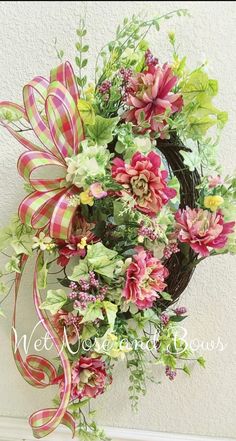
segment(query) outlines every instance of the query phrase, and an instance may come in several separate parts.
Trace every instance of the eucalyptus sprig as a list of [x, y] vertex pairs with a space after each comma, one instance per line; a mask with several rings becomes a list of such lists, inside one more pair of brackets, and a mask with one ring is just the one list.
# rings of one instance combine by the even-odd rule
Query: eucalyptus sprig
[[77, 35], [79, 38], [75, 45], [78, 55], [76, 55], [75, 59], [76, 65], [77, 65], [79, 69], [79, 73], [76, 77], [78, 84], [81, 87], [82, 93], [87, 81], [87, 77], [84, 73], [84, 69], [87, 65], [88, 61], [85, 54], [87, 53], [89, 49], [89, 45], [88, 44], [84, 44], [84, 37], [86, 36], [87, 32], [84, 19], [81, 18], [80, 20], [78, 29], [76, 31]]

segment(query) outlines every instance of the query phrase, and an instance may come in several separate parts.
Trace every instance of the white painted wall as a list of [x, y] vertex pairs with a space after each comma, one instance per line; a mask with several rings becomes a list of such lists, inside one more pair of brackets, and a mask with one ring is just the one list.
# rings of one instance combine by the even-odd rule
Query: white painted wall
[[[44, 2], [0, 1], [0, 45], [1, 49], [0, 88], [0, 98], [21, 102], [21, 87], [35, 75], [47, 75], [51, 67], [57, 62], [52, 44], [54, 37], [58, 36], [59, 46], [65, 49], [68, 58], [73, 60], [74, 53], [75, 29], [80, 13], [87, 7], [88, 39], [91, 49], [90, 56], [92, 68], [97, 51], [108, 39], [112, 39], [115, 27], [124, 16], [142, 11], [149, 16], [169, 11], [181, 7], [187, 7], [193, 18], [176, 18], [165, 23], [159, 35], [152, 35], [152, 46], [158, 56], [164, 61], [168, 58], [166, 31], [175, 30], [183, 54], [188, 55], [191, 66], [200, 61], [209, 60], [209, 72], [219, 80], [220, 86], [218, 105], [229, 111], [229, 121], [221, 141], [220, 159], [228, 172], [235, 166], [236, 152], [235, 100], [236, 94], [235, 72], [236, 68], [236, 3], [229, 1], [224, 2], [142, 1]], [[122, 364], [116, 368], [113, 385], [110, 391], [97, 401], [99, 421], [105, 425], [173, 432], [236, 437], [236, 402], [235, 398], [236, 382], [236, 345], [235, 308], [236, 304], [235, 289], [235, 258], [227, 256], [209, 260], [198, 269], [182, 300], [189, 310], [188, 329], [190, 339], [198, 338], [205, 342], [217, 341], [218, 336], [227, 348], [222, 352], [215, 350], [204, 354], [207, 359], [207, 369], [194, 368], [191, 378], [180, 375], [174, 384], [167, 381], [159, 368], [155, 369], [156, 378], [163, 380], [162, 385], [156, 387], [151, 384], [147, 396], [140, 401], [140, 413], [136, 416], [131, 413], [127, 397], [127, 375]], [[25, 384], [15, 369], [11, 354], [9, 337], [12, 302], [10, 297], [7, 307], [8, 318], [0, 323], [0, 415], [25, 417], [41, 406], [48, 406], [52, 391], [38, 391]], [[23, 195], [21, 182], [16, 173], [16, 163], [21, 147], [1, 130], [0, 137], [1, 197], [0, 224], [6, 223], [16, 209]], [[32, 313], [31, 290], [31, 274], [29, 270], [22, 291], [22, 300], [19, 312], [19, 333], [29, 332], [36, 320]]]

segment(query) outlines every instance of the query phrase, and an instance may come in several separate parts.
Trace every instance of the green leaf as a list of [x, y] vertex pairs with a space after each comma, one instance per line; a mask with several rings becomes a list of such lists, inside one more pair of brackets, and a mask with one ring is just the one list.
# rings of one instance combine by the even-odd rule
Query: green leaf
[[20, 261], [20, 259], [16, 256], [12, 256], [5, 266], [5, 268], [8, 273], [15, 272], [19, 273], [21, 272], [19, 267]]
[[194, 171], [194, 170], [199, 168], [201, 164], [201, 159], [199, 154], [197, 150], [195, 149], [194, 151], [190, 152], [188, 152], [181, 150], [180, 151], [181, 154], [184, 159], [184, 164], [188, 167], [190, 171]]
[[96, 115], [95, 122], [93, 126], [87, 128], [87, 132], [89, 137], [95, 142], [99, 145], [103, 145], [107, 144], [112, 141], [113, 137], [112, 135], [113, 131], [117, 124], [119, 120], [119, 118], [117, 117], [108, 119], [102, 117], [98, 115]]
[[79, 99], [78, 102], [78, 108], [81, 116], [86, 125], [94, 125], [95, 123], [95, 113], [92, 105], [88, 101], [81, 99]]
[[81, 48], [81, 52], [85, 53], [86, 52], [89, 50], [89, 45], [85, 45]]
[[170, 294], [166, 292], [162, 291], [164, 292], [160, 292], [161, 297], [165, 300], [170, 301], [172, 300], [172, 298]]
[[228, 113], [224, 111], [220, 111], [219, 113], [218, 111], [217, 118], [217, 124], [219, 128], [223, 128], [226, 123], [227, 123], [228, 119]]
[[118, 308], [115, 304], [108, 301], [104, 301], [103, 304], [108, 319], [108, 323], [109, 323], [111, 328], [115, 327], [114, 326], [115, 321]]
[[32, 237], [30, 237], [25, 235], [18, 239], [16, 238], [11, 241], [11, 245], [17, 255], [22, 254], [32, 255]]
[[75, 60], [78, 67], [82, 67], [81, 66], [80, 58], [79, 57], [75, 57]]
[[88, 60], [86, 59], [84, 59], [81, 64], [82, 69], [83, 68], [86, 67], [86, 66], [88, 62]]
[[125, 150], [125, 146], [121, 141], [117, 141], [116, 145], [115, 146], [115, 151], [120, 154], [124, 152]]
[[186, 103], [187, 103], [191, 102], [194, 98], [199, 97], [200, 94], [205, 94], [205, 93], [208, 89], [209, 80], [207, 74], [201, 70], [197, 70], [190, 74], [190, 75], [180, 91], [182, 92], [185, 102]]
[[[80, 52], [82, 47], [81, 43], [79, 42], [78, 41], [75, 45], [77, 50]], [[77, 56], [76, 58], [78, 58]], [[76, 62], [77, 64], [77, 61]]]
[[65, 291], [61, 289], [56, 289], [58, 290], [48, 290], [46, 300], [40, 305], [40, 309], [45, 309], [50, 311], [53, 315], [57, 313], [65, 304], [68, 300]]
[[77, 403], [73, 402], [69, 405], [69, 409], [73, 411], [75, 411], [82, 408], [88, 404], [90, 400], [90, 398], [86, 398], [88, 399], [84, 399], [78, 402]]
[[101, 242], [99, 242], [93, 245], [88, 245], [87, 250], [87, 257], [89, 268], [93, 269], [96, 272], [109, 278], [112, 278], [116, 265], [116, 260], [114, 260], [118, 253], [105, 247]]
[[9, 122], [15, 122], [20, 120], [21, 118], [22, 120], [22, 113], [13, 107], [12, 108], [1, 106], [0, 109], [0, 119], [5, 120], [6, 120]]
[[43, 289], [46, 288], [47, 282], [48, 270], [47, 265], [47, 261], [44, 262], [43, 254], [41, 254], [39, 263], [39, 267], [37, 275], [37, 280], [39, 289]]
[[0, 251], [4, 250], [11, 246], [14, 250], [17, 255], [24, 253], [28, 255], [32, 254], [32, 238], [35, 233], [30, 227], [26, 227], [21, 224], [18, 217], [14, 217], [8, 226], [1, 229], [0, 232]]
[[94, 303], [90, 303], [87, 308], [83, 317], [83, 321], [82, 319], [81, 323], [89, 322], [93, 322], [97, 319], [101, 319], [101, 321], [104, 317], [102, 311], [102, 305], [100, 302], [96, 302]]
[[97, 330], [93, 325], [92, 323], [88, 322], [83, 325], [83, 329], [82, 334], [81, 336], [82, 340], [87, 340], [97, 334]]
[[214, 79], [209, 79], [208, 85], [208, 89], [209, 93], [213, 96], [217, 95], [218, 91], [218, 81]]
[[202, 356], [198, 358], [197, 361], [201, 367], [205, 368], [206, 361]]
[[191, 372], [189, 368], [186, 364], [184, 364], [183, 369], [183, 370], [186, 374], [190, 376]]
[[164, 364], [165, 365], [170, 367], [171, 368], [175, 369], [176, 367], [176, 359], [173, 355], [169, 354], [162, 354], [161, 357], [161, 359]]
[[175, 315], [177, 316], [171, 316], [170, 319], [171, 322], [180, 322], [184, 320], [184, 319], [188, 317], [186, 316], [179, 316]]
[[101, 265], [109, 263], [111, 259], [112, 259], [117, 256], [118, 253], [116, 251], [109, 249], [106, 247], [100, 242], [97, 243], [92, 245], [88, 245], [88, 249], [87, 256], [89, 263], [90, 263], [95, 267], [97, 267], [97, 265]]
[[71, 276], [67, 278], [71, 279], [70, 280], [79, 282], [81, 278], [87, 279], [88, 277], [88, 271], [89, 273], [88, 265], [86, 259], [82, 260], [81, 259], [80, 263], [73, 268], [73, 272]]

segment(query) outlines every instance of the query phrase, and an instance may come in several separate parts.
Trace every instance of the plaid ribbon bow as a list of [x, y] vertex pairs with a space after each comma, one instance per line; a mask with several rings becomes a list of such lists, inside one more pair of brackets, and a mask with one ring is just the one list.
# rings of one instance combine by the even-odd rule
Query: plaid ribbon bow
[[[84, 139], [83, 126], [77, 106], [79, 95], [73, 70], [70, 64], [66, 62], [50, 72], [50, 82], [42, 77], [36, 77], [23, 88], [24, 108], [16, 104], [8, 102], [0, 102], [0, 107], [11, 110], [15, 110], [26, 120], [41, 143], [40, 147], [26, 138], [2, 120], [0, 122], [28, 151], [22, 154], [18, 161], [18, 170], [20, 175], [33, 187], [34, 191], [23, 200], [19, 207], [19, 217], [23, 223], [31, 226], [35, 229], [40, 229], [49, 225], [49, 233], [51, 237], [65, 240], [70, 236], [72, 221], [76, 208], [70, 204], [70, 198], [79, 192], [78, 188], [73, 185], [68, 186], [65, 177], [67, 168], [65, 158], [78, 154], [80, 142]], [[32, 177], [34, 172], [43, 167], [47, 170], [47, 166], [55, 167], [58, 172], [58, 177], [51, 179], [41, 179]], [[42, 104], [42, 110], [38, 105], [39, 100]]]
[[[38, 76], [23, 88], [24, 107], [7, 101], [0, 102], [0, 109], [16, 112], [22, 121], [28, 124], [40, 142], [40, 146], [28, 139], [19, 130], [15, 130], [14, 126], [0, 117], [0, 124], [8, 130], [27, 150], [18, 160], [18, 170], [21, 176], [33, 187], [34, 191], [23, 200], [19, 208], [19, 216], [22, 222], [36, 229], [41, 229], [49, 226], [50, 237], [61, 239], [67, 239], [70, 235], [72, 221], [76, 208], [70, 205], [70, 197], [78, 193], [79, 189], [73, 185], [68, 186], [65, 179], [66, 171], [67, 170], [65, 158], [78, 154], [80, 142], [84, 139], [83, 125], [78, 111], [77, 104], [79, 97], [76, 81], [71, 65], [67, 62], [50, 72], [50, 81]], [[70, 428], [74, 435], [75, 429], [74, 417], [66, 410], [70, 399], [71, 381], [71, 366], [67, 354], [59, 337], [55, 331], [46, 312], [40, 309], [41, 298], [38, 286], [39, 254], [34, 274], [34, 287], [33, 296], [36, 310], [39, 320], [49, 334], [60, 359], [64, 374], [64, 389], [59, 407], [40, 410], [30, 416], [30, 422], [35, 438], [41, 438], [54, 431], [61, 422]], [[54, 384], [58, 373], [52, 363], [40, 356], [28, 355], [24, 361], [16, 344], [15, 326], [16, 322], [16, 306], [21, 279], [21, 274], [17, 274], [15, 284], [15, 301], [12, 332], [12, 348], [17, 367], [26, 381], [34, 387], [43, 388]], [[47, 170], [47, 166], [52, 166], [63, 172], [64, 177], [59, 176], [54, 179], [41, 179], [32, 177], [32, 173], [43, 167]], [[21, 273], [22, 273], [28, 257], [22, 254], [21, 263]], [[42, 109], [38, 106], [41, 101]]]

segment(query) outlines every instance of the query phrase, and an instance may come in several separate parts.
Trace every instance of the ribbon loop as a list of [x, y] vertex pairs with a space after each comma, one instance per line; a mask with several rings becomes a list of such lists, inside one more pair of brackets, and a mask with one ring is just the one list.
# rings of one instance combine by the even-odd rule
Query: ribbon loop
[[44, 166], [52, 166], [65, 167], [65, 164], [62, 164], [59, 160], [49, 153], [45, 152], [37, 152], [33, 151], [35, 152], [26, 152], [22, 154], [19, 158], [17, 166], [19, 174], [27, 181], [30, 182], [31, 180], [31, 174], [37, 169]]
[[34, 132], [46, 149], [48, 150], [56, 156], [57, 156], [58, 152], [52, 140], [49, 128], [46, 121], [46, 118], [44, 119], [38, 107], [35, 95], [37, 93], [42, 102], [43, 106], [45, 105], [45, 101], [47, 96], [47, 91], [49, 84], [47, 80], [42, 77], [35, 77], [31, 82], [24, 86], [23, 92], [24, 104], [28, 119], [31, 125]]
[[70, 94], [62, 84], [58, 82], [54, 82], [49, 85], [46, 103], [46, 113], [52, 138], [59, 152], [63, 159], [77, 154], [79, 149], [79, 142], [81, 139], [81, 134], [79, 138], [79, 133], [82, 133], [82, 124], [75, 102]]
[[51, 218], [54, 209], [54, 205], [56, 204], [64, 190], [57, 189], [59, 190], [53, 190], [42, 193], [37, 191], [27, 196], [22, 202], [19, 207], [19, 217], [22, 223], [30, 226], [35, 229], [40, 229], [45, 227], [49, 222]]
[[67, 60], [66, 62], [51, 70], [50, 75], [50, 82], [59, 81], [68, 90], [77, 106], [77, 104], [80, 97], [79, 93], [75, 76], [71, 65]]

